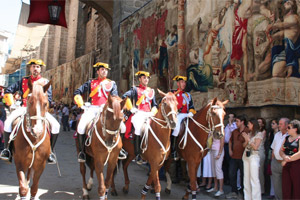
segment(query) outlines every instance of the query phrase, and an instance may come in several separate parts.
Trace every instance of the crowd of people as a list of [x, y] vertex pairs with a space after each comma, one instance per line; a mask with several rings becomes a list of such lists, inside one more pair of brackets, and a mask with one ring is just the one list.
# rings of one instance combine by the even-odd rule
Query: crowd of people
[[[204, 158], [202, 164], [198, 170], [198, 183], [200, 187], [204, 187], [207, 192], [215, 192], [214, 196], [220, 196], [224, 194], [223, 183], [230, 185], [231, 189], [230, 193], [226, 194], [226, 199], [244, 199], [246, 200], [267, 198], [274, 199], [300, 199], [300, 173], [297, 169], [300, 165], [299, 141], [300, 137], [300, 121], [296, 120], [291, 121], [287, 118], [274, 119], [270, 121], [270, 126], [268, 129], [265, 118], [251, 119], [247, 120], [245, 115], [236, 116], [232, 113], [228, 115], [228, 123], [225, 128], [225, 136], [221, 139], [213, 139], [212, 147], [208, 153]], [[211, 186], [214, 179], [214, 187]]]

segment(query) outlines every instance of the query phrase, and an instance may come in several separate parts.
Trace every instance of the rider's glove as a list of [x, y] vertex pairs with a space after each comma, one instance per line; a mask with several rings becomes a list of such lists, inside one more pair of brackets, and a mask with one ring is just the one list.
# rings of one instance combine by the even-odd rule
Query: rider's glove
[[10, 106], [14, 104], [14, 99], [12, 94], [10, 93], [8, 93], [3, 96], [5, 97], [3, 97], [7, 106]]
[[187, 116], [188, 117], [192, 118], [194, 115], [192, 112], [189, 112]]
[[129, 111], [133, 114], [134, 114], [138, 112], [138, 109], [134, 107]]
[[81, 95], [75, 95], [74, 98], [75, 103], [76, 103], [79, 108], [83, 106], [83, 100]]

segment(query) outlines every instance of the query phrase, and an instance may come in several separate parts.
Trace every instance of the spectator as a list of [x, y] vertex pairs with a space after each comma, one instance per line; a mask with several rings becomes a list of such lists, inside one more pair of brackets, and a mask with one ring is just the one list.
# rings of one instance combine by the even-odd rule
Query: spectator
[[225, 130], [224, 148], [224, 159], [223, 164], [224, 180], [225, 184], [229, 184], [229, 166], [230, 160], [231, 158], [229, 154], [229, 150], [228, 146], [231, 135], [233, 130], [235, 130], [237, 127], [235, 121], [235, 114], [231, 113], [227, 116], [229, 116], [228, 120], [228, 124], [226, 126], [224, 132]]
[[237, 172], [239, 168], [240, 170], [241, 189], [243, 189], [243, 164], [242, 157], [244, 150], [243, 144], [245, 141], [244, 137], [242, 136], [242, 132], [249, 132], [248, 129], [245, 124], [246, 124], [246, 120], [245, 116], [237, 116], [236, 121], [237, 129], [234, 130], [229, 141], [229, 153], [231, 157], [229, 168], [230, 168], [230, 173], [229, 175], [230, 177], [231, 193], [227, 194], [226, 197], [228, 199], [238, 198], [237, 179]]
[[265, 188], [265, 192], [268, 191], [269, 195], [268, 199], [273, 199], [275, 194], [274, 191], [273, 181], [271, 179], [272, 171], [271, 173], [271, 168], [272, 152], [271, 145], [275, 136], [273, 135], [279, 131], [278, 126], [278, 120], [276, 119], [271, 120], [271, 127], [266, 136], [265, 148], [266, 150], [266, 162], [265, 160], [266, 165]]
[[260, 159], [259, 168], [259, 179], [261, 187], [261, 193], [264, 194], [265, 192], [265, 169], [264, 171], [265, 167], [264, 168], [265, 160], [265, 144], [264, 146], [266, 139], [266, 120], [263, 118], [259, 118], [257, 119], [260, 131], [261, 132], [263, 137], [259, 147], [259, 155]]
[[[211, 157], [212, 169], [214, 180], [214, 188], [208, 192], [217, 191], [214, 196], [218, 197], [224, 194], [223, 188], [224, 182], [224, 177], [222, 169], [222, 165], [224, 157], [224, 137], [220, 138], [222, 139], [217, 139], [213, 138], [213, 141], [211, 151]], [[218, 187], [219, 184], [219, 189]]]
[[279, 129], [280, 131], [276, 133], [273, 141], [271, 146], [272, 150], [272, 159], [271, 163], [272, 179], [274, 185], [275, 197], [277, 199], [282, 199], [282, 167], [281, 163], [284, 159], [280, 156], [279, 152], [284, 141], [286, 136], [288, 135], [287, 130], [288, 125], [289, 123], [289, 119], [287, 118], [281, 118], [279, 122]]
[[300, 163], [300, 148], [299, 150], [300, 142], [300, 121], [296, 120], [292, 120], [294, 121], [291, 121], [288, 127], [288, 136], [286, 137], [284, 142], [280, 151], [280, 156], [285, 159], [282, 163], [283, 168], [282, 173], [282, 191], [283, 199], [300, 199], [300, 169], [299, 171]]
[[[212, 179], [213, 175], [211, 163], [211, 151], [209, 150], [206, 155], [202, 160], [203, 164], [202, 183], [200, 185], [200, 187], [205, 187], [206, 191], [210, 192], [209, 191], [212, 189]], [[200, 165], [198, 170], [201, 169]], [[207, 180], [208, 178], [208, 182], [207, 184]]]
[[70, 131], [70, 127], [68, 122], [69, 118], [69, 109], [68, 104], [65, 104], [62, 111], [62, 117], [63, 131], [68, 131], [66, 130]]
[[244, 199], [247, 200], [253, 200], [251, 199], [260, 200], [261, 198], [261, 188], [259, 180], [259, 168], [260, 162], [259, 149], [261, 145], [261, 143], [263, 139], [263, 132], [260, 131], [260, 128], [257, 120], [256, 119], [252, 119], [248, 122], [248, 126], [249, 132], [243, 132], [242, 135], [244, 137], [245, 141], [242, 145], [246, 148], [243, 154], [244, 174]]

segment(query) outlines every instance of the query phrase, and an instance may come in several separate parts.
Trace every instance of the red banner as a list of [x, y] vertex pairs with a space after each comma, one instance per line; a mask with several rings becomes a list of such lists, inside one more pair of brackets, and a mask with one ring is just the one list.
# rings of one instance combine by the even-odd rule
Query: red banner
[[[29, 17], [27, 23], [37, 23], [50, 24], [62, 26], [67, 28], [67, 25], [65, 17], [65, 0], [57, 0], [56, 2], [52, 0], [30, 0], [30, 10]], [[61, 9], [58, 21], [54, 23], [54, 22], [50, 20], [50, 16], [48, 8], [49, 5], [54, 5], [59, 4], [57, 5], [61, 6]]]

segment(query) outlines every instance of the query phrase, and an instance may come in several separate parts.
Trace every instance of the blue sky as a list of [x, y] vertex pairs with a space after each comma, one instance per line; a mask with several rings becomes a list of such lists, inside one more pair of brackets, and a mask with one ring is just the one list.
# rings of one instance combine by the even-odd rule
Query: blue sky
[[22, 2], [29, 4], [29, 0], [4, 0], [4, 3], [3, 0], [2, 0], [0, 8], [0, 28], [1, 30], [5, 30], [10, 32], [15, 33], [17, 26], [19, 18]]

